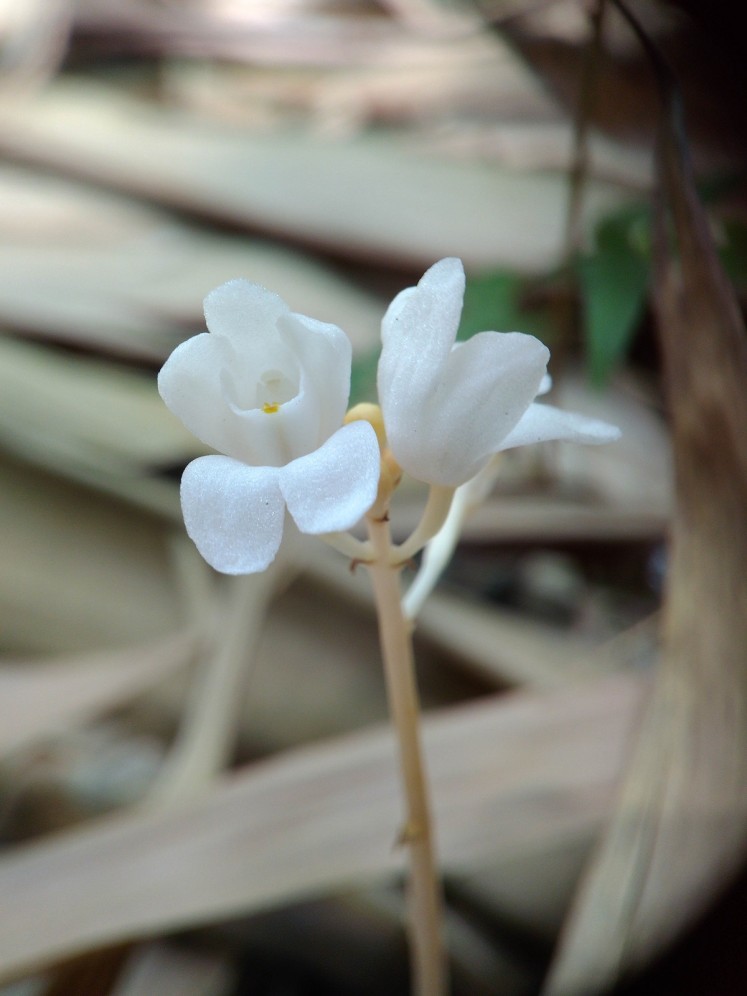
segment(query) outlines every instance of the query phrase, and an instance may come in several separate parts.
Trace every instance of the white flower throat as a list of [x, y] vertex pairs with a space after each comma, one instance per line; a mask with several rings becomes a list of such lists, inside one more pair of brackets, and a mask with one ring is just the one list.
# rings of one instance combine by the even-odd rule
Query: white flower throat
[[274, 369], [269, 369], [262, 374], [256, 386], [256, 407], [261, 407], [263, 411], [268, 414], [277, 413], [282, 405], [297, 395], [299, 387], [288, 376], [281, 371]]

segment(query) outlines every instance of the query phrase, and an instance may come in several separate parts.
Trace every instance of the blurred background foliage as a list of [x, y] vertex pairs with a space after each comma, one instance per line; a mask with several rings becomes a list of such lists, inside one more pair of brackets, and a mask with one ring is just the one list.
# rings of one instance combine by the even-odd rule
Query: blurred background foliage
[[[0, 967], [4, 996], [44, 993], [398, 993], [406, 980], [398, 856], [391, 846], [399, 812], [374, 625], [365, 580], [295, 536], [267, 577], [232, 581], [214, 577], [183, 538], [177, 483], [183, 464], [204, 451], [159, 402], [154, 374], [175, 344], [202, 328], [201, 299], [215, 285], [239, 274], [279, 292], [294, 309], [340, 325], [354, 342], [353, 400], [374, 397], [379, 322], [390, 298], [442, 255], [461, 255], [469, 275], [460, 337], [488, 329], [531, 331], [552, 348], [553, 402], [617, 422], [625, 436], [614, 448], [509, 453], [497, 486], [467, 522], [464, 542], [417, 628], [424, 705], [433, 712], [434, 775], [444, 854], [455, 993], [537, 993], [585, 862], [610, 811], [636, 712], [658, 650], [656, 616], [668, 568], [665, 547], [673, 500], [671, 451], [649, 300], [652, 278], [650, 213], [659, 94], [645, 55], [615, 7], [556, 0], [0, 0], [0, 710], [0, 827], [7, 846], [0, 870]], [[747, 222], [744, 209], [745, 65], [734, 13], [690, 0], [629, 5], [673, 66], [682, 89], [695, 168], [719, 253], [740, 294], [747, 285]], [[669, 991], [723, 993], [679, 958]], [[413, 526], [423, 494], [405, 484], [393, 526], [402, 535]]]

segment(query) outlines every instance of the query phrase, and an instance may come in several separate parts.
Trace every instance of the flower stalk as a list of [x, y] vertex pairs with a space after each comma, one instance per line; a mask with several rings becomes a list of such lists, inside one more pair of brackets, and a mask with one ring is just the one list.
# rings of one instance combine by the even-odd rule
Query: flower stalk
[[406, 541], [394, 549], [394, 556], [395, 562], [402, 564], [407, 562], [429, 543], [432, 538], [438, 534], [444, 525], [448, 517], [455, 491], [454, 487], [431, 485], [429, 492], [428, 499], [420, 521], [414, 531]]
[[435, 838], [424, 763], [420, 727], [420, 708], [415, 676], [410, 624], [403, 614], [399, 578], [401, 566], [392, 564], [392, 544], [387, 513], [367, 516], [367, 523], [374, 559], [366, 565], [371, 575], [377, 609], [380, 639], [389, 704], [398, 743], [402, 781], [406, 807], [406, 818], [398, 841], [409, 849], [410, 873], [408, 888], [408, 925], [414, 993], [418, 996], [441, 996], [447, 992], [446, 960], [442, 935], [443, 903], [437, 864]]
[[[443, 996], [448, 983], [442, 934], [442, 900], [422, 750], [410, 620], [435, 583], [455, 544], [468, 506], [483, 495], [493, 478], [495, 455], [506, 449], [558, 439], [597, 444], [619, 438], [616, 427], [534, 402], [547, 388], [548, 349], [531, 335], [485, 331], [462, 343], [456, 341], [465, 287], [463, 263], [449, 257], [431, 267], [417, 285], [398, 293], [382, 319], [382, 350], [377, 372], [378, 405], [365, 403], [348, 410], [353, 347], [343, 330], [292, 311], [276, 294], [245, 280], [232, 280], [213, 290], [205, 300], [206, 331], [178, 345], [161, 369], [157, 386], [165, 403], [201, 441], [218, 452], [194, 459], [183, 472], [180, 497], [187, 532], [206, 561], [223, 574], [248, 575], [263, 572], [276, 560], [287, 512], [302, 533], [316, 536], [370, 570], [373, 583], [389, 701], [398, 742], [407, 814], [400, 840], [410, 853], [408, 904], [414, 989], [418, 996]], [[257, 628], [236, 615], [213, 674], [207, 675], [177, 757], [177, 778], [166, 794], [177, 800], [221, 765], [231, 735], [242, 677], [241, 648]], [[393, 546], [389, 526], [389, 502], [404, 473], [431, 487], [420, 524], [401, 546]], [[403, 609], [399, 578], [402, 565], [427, 546], [422, 572]], [[365, 516], [370, 540], [363, 542], [349, 532]], [[263, 588], [253, 588], [253, 621], [258, 627]]]

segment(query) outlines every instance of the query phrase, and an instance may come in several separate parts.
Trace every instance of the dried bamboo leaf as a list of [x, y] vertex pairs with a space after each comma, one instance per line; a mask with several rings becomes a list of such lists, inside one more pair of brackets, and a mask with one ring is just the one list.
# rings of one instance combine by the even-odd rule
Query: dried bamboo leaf
[[6, 446], [24, 456], [71, 472], [73, 463], [89, 473], [134, 474], [152, 466], [176, 464], [206, 451], [165, 407], [158, 395], [154, 376], [104, 362], [51, 350], [39, 345], [0, 335], [0, 438]]
[[350, 336], [357, 350], [369, 349], [376, 341], [385, 303], [357, 289], [324, 266], [300, 254], [276, 246], [181, 224], [168, 214], [129, 198], [52, 176], [22, 170], [0, 165], [0, 320], [12, 328], [121, 355], [153, 361], [163, 359], [185, 335], [203, 328], [202, 301], [207, 291], [233, 276], [244, 276], [277, 290], [293, 309], [339, 324]]
[[[416, 632], [435, 644], [438, 648], [454, 653], [467, 669], [501, 687], [516, 685], [551, 689], [610, 670], [616, 665], [614, 655], [598, 659], [588, 644], [559, 629], [523, 619], [519, 614], [436, 590], [429, 597], [418, 617]], [[368, 608], [373, 619], [373, 602], [367, 579], [352, 575], [344, 561], [336, 556], [316, 556], [306, 569], [313, 579], [331, 588], [338, 597]]]
[[6, 87], [18, 93], [19, 88], [38, 85], [48, 79], [57, 69], [63, 57], [73, 17], [72, 5], [66, 0], [29, 0], [25, 4], [4, 3], [0, 9], [0, 92]]
[[[243, 756], [262, 756], [387, 721], [387, 702], [381, 667], [377, 627], [367, 577], [352, 578], [346, 561], [332, 550], [328, 558], [318, 540], [313, 543], [313, 563], [331, 561], [335, 582], [330, 582], [322, 571], [311, 570], [274, 598], [262, 623], [258, 646], [248, 681], [248, 694], [240, 709], [239, 732]], [[422, 695], [426, 708], [444, 706], [474, 695], [475, 679], [461, 667], [462, 656], [451, 643], [427, 639], [417, 643], [418, 666], [423, 678]], [[180, 684], [173, 681], [159, 687], [142, 706], [149, 716], [155, 711], [168, 726], [184, 708], [184, 691]], [[224, 651], [228, 622], [220, 622], [218, 630]], [[198, 703], [202, 694], [198, 677], [192, 693]], [[221, 590], [223, 607], [232, 598], [225, 586]], [[212, 660], [205, 661], [211, 677], [218, 674]], [[246, 618], [249, 610], [245, 605], [240, 618]], [[453, 660], [444, 661], [444, 648]], [[352, 596], [360, 591], [361, 601]], [[216, 625], [210, 618], [205, 625]]]
[[609, 659], [599, 661], [586, 643], [559, 628], [524, 619], [518, 614], [474, 603], [439, 592], [433, 592], [418, 618], [418, 629], [424, 635], [456, 653], [472, 665], [479, 674], [503, 685], [513, 685], [552, 689], [600, 674], [613, 663]]
[[[232, 222], [283, 234], [340, 252], [422, 266], [450, 253], [461, 256], [468, 267], [501, 265], [543, 271], [559, 261], [562, 253], [566, 190], [565, 174], [505, 170], [477, 162], [459, 163], [424, 153], [394, 132], [336, 141], [296, 129], [267, 135], [207, 122], [199, 117], [149, 105], [88, 82], [83, 86], [69, 81], [56, 83], [34, 102], [0, 108], [0, 148], [18, 156], [172, 205]], [[585, 207], [587, 226], [626, 199], [618, 187], [597, 181], [591, 183]], [[485, 225], [485, 204], [501, 224]]]
[[26, 745], [115, 706], [147, 689], [189, 662], [196, 650], [197, 642], [193, 634], [179, 634], [156, 642], [128, 648], [122, 651], [104, 652], [44, 661], [20, 661], [0, 660], [0, 700], [3, 704], [4, 720], [0, 730], [0, 755]]
[[[488, 159], [514, 170], [528, 169], [532, 170], [569, 171], [573, 163], [573, 125], [565, 118], [554, 120], [546, 114], [540, 121], [521, 113], [513, 119], [496, 123], [464, 121], [447, 133], [435, 133], [428, 146], [455, 155]], [[609, 139], [598, 133], [592, 133], [588, 139], [588, 165], [589, 175], [643, 195], [650, 191], [652, 176], [652, 157], [650, 153]]]
[[[427, 57], [416, 66], [404, 53], [401, 61], [369, 67], [350, 63], [331, 72], [328, 67], [298, 66], [291, 73], [275, 66], [252, 66], [251, 72], [238, 72], [235, 65], [191, 66], [182, 62], [167, 67], [167, 90], [181, 105], [243, 124], [282, 126], [303, 113], [317, 131], [339, 138], [372, 125], [415, 125], [421, 133], [433, 130], [433, 142], [442, 149], [465, 152], [460, 135], [473, 136], [471, 154], [487, 131], [488, 141], [478, 147], [501, 159], [500, 136], [505, 127], [512, 132], [516, 121], [532, 122], [541, 131], [557, 116], [557, 107], [530, 71], [496, 36], [482, 36], [482, 44], [442, 45], [424, 53]], [[628, 185], [641, 171], [631, 154], [623, 152], [614, 168], [606, 161], [601, 175], [614, 175]], [[551, 161], [533, 159], [529, 165], [556, 168], [568, 157], [554, 145]], [[448, 118], [450, 126], [461, 110], [466, 115], [451, 140], [442, 134], [444, 120]], [[512, 134], [509, 144], [514, 151], [518, 145]], [[547, 142], [540, 139], [542, 153], [547, 152]], [[515, 166], [515, 157], [507, 156], [508, 163]], [[536, 148], [537, 139], [527, 136]]]
[[[226, 778], [187, 808], [172, 813], [132, 813], [11, 853], [0, 864], [0, 893], [14, 897], [12, 914], [0, 919], [0, 964], [6, 976], [60, 956], [117, 940], [215, 920], [394, 873], [401, 867], [402, 854], [391, 847], [401, 809], [391, 732], [377, 731], [282, 755]], [[568, 835], [588, 833], [605, 814], [643, 687], [641, 679], [615, 677], [551, 695], [516, 695], [510, 699], [486, 700], [448, 711], [426, 721], [426, 739], [445, 868], [463, 869]]]
[[164, 316], [145, 310], [133, 296], [133, 289], [153, 280], [164, 267], [169, 245], [168, 219], [155, 210], [112, 193], [4, 164], [0, 169], [0, 319], [8, 327], [140, 359], [157, 360], [176, 345], [184, 331]]
[[111, 991], [111, 996], [209, 996], [223, 996], [232, 990], [234, 972], [226, 958], [216, 954], [184, 950], [161, 944], [154, 943], [144, 946], [132, 954], [119, 980]]
[[[616, 812], [581, 891], [546, 991], [553, 996], [604, 991], [650, 958], [687, 926], [733, 875], [747, 848], [747, 587], [744, 570], [747, 562], [747, 394], [747, 342], [738, 304], [716, 257], [707, 219], [696, 195], [677, 104], [669, 79], [664, 79], [667, 108], [660, 149], [656, 302], [672, 422], [677, 492], [661, 664]], [[678, 258], [670, 252], [664, 232], [665, 217], [670, 221]]]
[[0, 642], [9, 653], [52, 653], [124, 646], [173, 633], [183, 620], [168, 541], [168, 531], [162, 521], [115, 501], [96, 496], [88, 490], [4, 459], [0, 465], [2, 488], [0, 499], [0, 612], [2, 619]]
[[[244, 738], [254, 749], [271, 750], [302, 744], [384, 721], [387, 715], [386, 700], [380, 665], [380, 653], [375, 618], [353, 611], [317, 584], [315, 573], [310, 580], [300, 580], [274, 602], [265, 622], [242, 724]], [[347, 572], [346, 562], [335, 553], [341, 572]], [[315, 549], [315, 554], [323, 554], [323, 550]], [[303, 695], [296, 694], [303, 687]]]

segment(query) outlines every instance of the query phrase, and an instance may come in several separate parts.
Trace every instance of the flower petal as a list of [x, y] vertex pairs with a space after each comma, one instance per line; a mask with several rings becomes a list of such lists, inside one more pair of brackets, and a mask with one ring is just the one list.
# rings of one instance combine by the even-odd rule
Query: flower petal
[[[204, 304], [206, 320], [211, 334], [222, 347], [221, 385], [225, 399], [224, 404], [235, 417], [242, 420], [256, 412], [262, 413], [265, 402], [283, 403], [297, 396], [301, 372], [292, 350], [282, 340], [278, 327], [279, 318], [290, 311], [282, 299], [261, 286], [241, 279], [226, 282], [207, 295]], [[255, 453], [228, 450], [223, 446], [219, 447], [238, 458], [257, 465], [275, 465], [285, 459], [270, 457], [278, 448], [271, 438], [277, 434], [278, 425], [269, 426], [270, 441], [264, 445], [261, 440]], [[258, 425], [252, 425], [250, 434], [240, 424], [233, 429], [241, 439], [265, 429], [261, 418]], [[271, 383], [278, 384], [280, 391], [278, 396], [272, 396]], [[296, 450], [288, 459], [302, 451]]]
[[550, 352], [535, 338], [518, 333], [484, 332], [464, 343], [454, 346], [461, 310], [465, 281], [462, 263], [456, 259], [444, 259], [429, 269], [416, 288], [407, 289], [395, 298], [382, 323], [383, 348], [378, 371], [379, 394], [389, 443], [398, 462], [410, 475], [433, 484], [457, 486], [475, 475], [515, 425], [540, 388]]
[[293, 420], [292, 430], [295, 438], [302, 444], [296, 453], [308, 452], [317, 447], [341, 426], [349, 400], [352, 354], [351, 344], [345, 333], [335, 325], [324, 323], [302, 315], [293, 313], [279, 318], [278, 325], [281, 338], [293, 353], [300, 368], [300, 382], [298, 396], [291, 405], [284, 405], [282, 411], [288, 409], [287, 418]]
[[248, 345], [256, 344], [258, 355], [263, 355], [277, 336], [276, 328], [279, 317], [291, 310], [279, 296], [260, 285], [238, 278], [227, 282], [211, 291], [204, 300], [204, 312], [207, 326], [211, 334], [225, 339], [243, 350]]
[[369, 422], [357, 421], [341, 428], [316, 451], [292, 462], [280, 470], [280, 487], [289, 510], [300, 530], [305, 533], [318, 534], [349, 529], [367, 512], [376, 498], [380, 469], [380, 451], [375, 432]]
[[535, 403], [529, 407], [513, 430], [508, 434], [499, 447], [500, 452], [514, 447], [552, 440], [560, 440], [588, 444], [602, 444], [612, 442], [620, 438], [621, 432], [616, 426], [597, 419], [590, 418], [577, 413], [569, 412], [548, 405]]
[[378, 390], [385, 421], [410, 400], [409, 407], [417, 407], [437, 385], [441, 369], [448, 357], [455, 340], [460, 320], [465, 284], [464, 270], [460, 259], [448, 258], [438, 262], [427, 271], [416, 287], [404, 290], [392, 301], [382, 321], [382, 352], [378, 368]]
[[205, 316], [211, 332], [197, 335], [180, 344], [167, 359], [158, 376], [159, 392], [170, 410], [204, 443], [243, 462], [260, 465], [277, 465], [297, 456], [302, 449], [286, 453], [281, 424], [270, 421], [255, 399], [257, 380], [270, 368], [290, 369], [291, 376], [296, 377], [297, 368], [291, 352], [281, 340], [276, 324], [279, 316], [289, 310], [278, 296], [244, 280], [233, 280], [215, 289], [205, 298]]
[[342, 422], [348, 399], [352, 347], [339, 328], [290, 313], [282, 300], [259, 285], [235, 279], [210, 292], [205, 301], [205, 315], [211, 331], [188, 340], [173, 352], [159, 374], [159, 390], [168, 406], [200, 440], [230, 456], [250, 465], [278, 467], [317, 448]]
[[443, 368], [438, 386], [415, 408], [407, 399], [384, 411], [389, 443], [398, 462], [413, 477], [434, 484], [457, 486], [473, 477], [517, 423], [534, 398], [543, 376], [549, 355], [545, 346], [532, 336], [516, 333], [484, 332], [453, 348]]
[[231, 458], [217, 455], [199, 458], [188, 465], [183, 474], [181, 486], [181, 502], [187, 532], [206, 561], [217, 570], [227, 574], [249, 574], [265, 570], [274, 559], [282, 538], [284, 515], [284, 503], [278, 484], [279, 470], [266, 467], [250, 467]]
[[537, 338], [521, 333], [484, 332], [455, 347], [450, 354], [441, 384], [429, 403], [429, 425], [430, 445], [439, 476], [426, 479], [457, 486], [474, 476], [489, 457], [498, 450], [503, 439], [513, 429], [536, 396], [549, 359], [549, 351]]
[[552, 377], [546, 373], [543, 377], [539, 387], [537, 391], [537, 397], [542, 396], [550, 392], [553, 384]]
[[220, 371], [225, 357], [223, 345], [208, 333], [201, 333], [180, 344], [169, 356], [158, 374], [158, 391], [167, 406], [194, 435], [208, 445], [231, 453], [231, 448], [226, 446], [226, 403], [221, 382]]
[[226, 342], [211, 334], [203, 333], [181, 343], [168, 358], [158, 375], [158, 390], [168, 407], [196, 437], [206, 444], [244, 463], [262, 466], [280, 466], [304, 452], [286, 429], [287, 410], [295, 403], [295, 399], [269, 415], [261, 407], [242, 411], [231, 405], [226, 395], [223, 373], [232, 361]]

